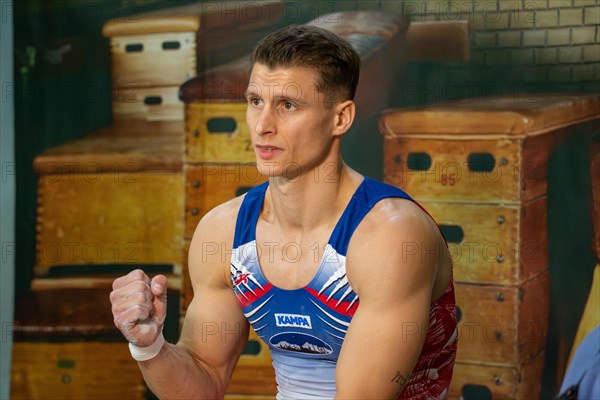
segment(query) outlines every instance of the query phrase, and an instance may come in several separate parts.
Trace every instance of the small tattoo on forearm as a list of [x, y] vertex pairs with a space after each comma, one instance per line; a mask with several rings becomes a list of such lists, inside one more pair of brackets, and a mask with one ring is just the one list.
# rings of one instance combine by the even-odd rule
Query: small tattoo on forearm
[[403, 388], [408, 381], [409, 377], [408, 375], [404, 375], [399, 371], [397, 371], [395, 376], [393, 377], [391, 381], [392, 383], [396, 383], [400, 385], [400, 388]]

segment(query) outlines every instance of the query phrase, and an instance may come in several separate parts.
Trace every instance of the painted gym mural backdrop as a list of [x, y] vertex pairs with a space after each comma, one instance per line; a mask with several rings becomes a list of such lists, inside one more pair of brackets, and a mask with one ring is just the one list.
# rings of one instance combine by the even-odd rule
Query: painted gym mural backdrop
[[[401, 187], [418, 200], [437, 220], [447, 240], [454, 266], [461, 335], [451, 394], [455, 398], [546, 398], [556, 394], [573, 345], [583, 334], [578, 331], [599, 255], [600, 149], [596, 136], [600, 114], [600, 49], [597, 25], [599, 7], [593, 2], [518, 1], [307, 1], [281, 0], [218, 2], [149, 0], [48, 1], [15, 1], [15, 85], [17, 165], [17, 282], [12, 389], [14, 398], [44, 398], [46, 392], [65, 398], [143, 398], [150, 396], [122, 337], [113, 325], [108, 296], [113, 278], [136, 268], [169, 275], [169, 314], [165, 337], [174, 342], [193, 293], [186, 270], [188, 245], [200, 217], [217, 205], [264, 181], [256, 170], [245, 119], [245, 91], [250, 67], [248, 53], [262, 36], [288, 24], [313, 24], [329, 29], [348, 40], [361, 56], [362, 69], [357, 98], [358, 117], [344, 144], [345, 159], [366, 175]], [[276, 387], [267, 349], [254, 333], [235, 371], [229, 394], [273, 396]], [[408, 245], [407, 254], [424, 251]], [[224, 251], [217, 245], [208, 251]]]

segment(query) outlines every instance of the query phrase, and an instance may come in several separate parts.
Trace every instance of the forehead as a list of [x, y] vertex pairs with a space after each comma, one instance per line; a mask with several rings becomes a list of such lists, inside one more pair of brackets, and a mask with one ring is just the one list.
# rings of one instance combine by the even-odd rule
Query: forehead
[[267, 93], [278, 96], [304, 97], [309, 95], [313, 95], [316, 90], [316, 84], [318, 81], [318, 73], [312, 69], [303, 67], [280, 67], [272, 69], [263, 64], [257, 63], [252, 69], [247, 90], [250, 93], [257, 93], [263, 95]]

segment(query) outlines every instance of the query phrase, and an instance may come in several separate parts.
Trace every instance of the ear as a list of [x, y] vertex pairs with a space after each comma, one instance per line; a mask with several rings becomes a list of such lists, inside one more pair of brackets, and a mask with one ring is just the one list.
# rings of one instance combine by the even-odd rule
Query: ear
[[355, 103], [351, 100], [347, 100], [334, 106], [335, 117], [334, 122], [333, 132], [332, 132], [334, 136], [340, 136], [347, 132], [352, 125], [355, 117]]

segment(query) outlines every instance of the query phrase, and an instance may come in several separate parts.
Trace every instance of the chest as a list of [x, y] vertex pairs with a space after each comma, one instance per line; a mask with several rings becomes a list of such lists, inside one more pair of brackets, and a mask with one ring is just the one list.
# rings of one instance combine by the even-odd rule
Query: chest
[[305, 287], [313, 280], [324, 260], [323, 259], [333, 227], [328, 227], [316, 229], [301, 235], [293, 236], [284, 234], [281, 229], [263, 221], [258, 221], [256, 231], [256, 249], [259, 266], [266, 279], [274, 285], [283, 289], [290, 290]]
[[288, 290], [304, 287], [310, 282], [317, 272], [320, 267], [326, 245], [326, 243], [313, 242], [283, 241], [273, 241], [267, 240], [265, 241], [257, 242], [257, 250], [259, 263], [263, 273], [267, 279], [276, 286]]

